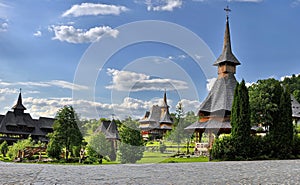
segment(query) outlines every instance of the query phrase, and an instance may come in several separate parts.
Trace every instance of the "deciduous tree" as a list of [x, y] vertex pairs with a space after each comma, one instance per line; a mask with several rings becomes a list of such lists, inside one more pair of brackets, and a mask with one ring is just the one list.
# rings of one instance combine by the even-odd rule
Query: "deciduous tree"
[[261, 124], [268, 130], [269, 127], [274, 123], [278, 122], [279, 116], [279, 106], [282, 89], [279, 81], [272, 78], [264, 80], [259, 80], [254, 84], [249, 87], [249, 96], [251, 115], [251, 123], [254, 125]]

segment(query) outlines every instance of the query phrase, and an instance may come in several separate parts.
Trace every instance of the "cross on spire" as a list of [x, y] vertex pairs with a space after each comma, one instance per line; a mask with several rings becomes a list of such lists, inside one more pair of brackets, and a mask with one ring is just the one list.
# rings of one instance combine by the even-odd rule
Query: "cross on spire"
[[229, 17], [229, 13], [231, 12], [231, 10], [227, 4], [226, 8], [224, 8], [225, 13], [226, 11], [226, 15], [227, 21]]

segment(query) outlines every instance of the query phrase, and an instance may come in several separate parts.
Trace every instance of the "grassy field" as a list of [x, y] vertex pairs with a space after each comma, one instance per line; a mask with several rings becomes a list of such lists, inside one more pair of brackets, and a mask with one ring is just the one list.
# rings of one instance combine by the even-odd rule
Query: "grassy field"
[[158, 163], [165, 160], [169, 158], [170, 154], [163, 154], [159, 152], [146, 152], [148, 151], [144, 152], [144, 155], [142, 159], [136, 162], [139, 164], [154, 163]]
[[[161, 153], [159, 149], [160, 147], [160, 143], [155, 141], [153, 142], [148, 142], [146, 145], [146, 151], [145, 151], [142, 159], [138, 161], [137, 160], [137, 164], [161, 163], [178, 163], [199, 162], [207, 162], [209, 158], [205, 157], [186, 157], [184, 156], [180, 158], [181, 157], [170, 157], [175, 155], [178, 151], [176, 143], [166, 142], [164, 142], [164, 145], [166, 145], [166, 149], [164, 153]], [[102, 160], [102, 164], [106, 165], [113, 164], [120, 164], [120, 160], [118, 154], [117, 156], [117, 160], [115, 161], [110, 161]], [[61, 164], [66, 163], [62, 160], [57, 160], [59, 161], [38, 162], [40, 163]], [[180, 153], [185, 153], [186, 151], [186, 145], [187, 144], [183, 143], [179, 145], [180, 150]], [[7, 157], [4, 158], [1, 154], [0, 157], [0, 161], [4, 161], [7, 162], [12, 161]], [[193, 152], [194, 143], [190, 145], [190, 147], [189, 152]], [[78, 164], [75, 160], [73, 164]], [[48, 157], [46, 156], [42, 156], [46, 159]], [[38, 156], [34, 158], [38, 159]], [[67, 163], [65, 164], [69, 164], [71, 163]]]
[[175, 158], [171, 157], [173, 158], [168, 158], [160, 162], [163, 163], [184, 163], [199, 162], [207, 162], [209, 161], [208, 157], [198, 157], [182, 158]]
[[170, 154], [164, 154], [157, 152], [144, 152], [144, 157], [140, 160], [136, 162], [139, 164], [156, 163], [181, 163], [198, 162], [208, 162], [208, 157], [188, 157], [190, 158], [185, 157], [179, 158], [181, 157], [170, 157]]

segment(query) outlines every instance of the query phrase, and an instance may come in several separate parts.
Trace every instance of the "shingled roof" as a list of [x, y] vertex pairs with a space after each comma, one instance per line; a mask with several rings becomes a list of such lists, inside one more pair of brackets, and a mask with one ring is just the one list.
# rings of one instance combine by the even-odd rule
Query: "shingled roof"
[[20, 91], [16, 105], [13, 106], [12, 109], [17, 110], [15, 109], [20, 110], [24, 110], [22, 111], [26, 110], [26, 108], [22, 103], [22, 96]]
[[[147, 126], [149, 129], [160, 128], [160, 123], [159, 125], [160, 121], [161, 111], [161, 107], [157, 105], [153, 105], [149, 113], [148, 111], [147, 111], [144, 118], [143, 118], [138, 122], [143, 123], [148, 123], [149, 125]], [[141, 128], [143, 128], [142, 124], [140, 127]]]
[[118, 140], [120, 139], [119, 134], [116, 123], [115, 124], [115, 120], [112, 120], [110, 124], [105, 133], [106, 137], [106, 139], [113, 139]]
[[[19, 138], [25, 138], [31, 135], [33, 139], [36, 139], [42, 141], [47, 141], [46, 135], [50, 132], [54, 131], [53, 130], [54, 119], [50, 118], [42, 117], [38, 119], [33, 119], [29, 113], [24, 113], [25, 107], [22, 103], [22, 99], [21, 92], [20, 93], [17, 102], [12, 108], [15, 111], [9, 111], [4, 115], [0, 115], [0, 133], [2, 134], [13, 135], [21, 135], [23, 136]], [[7, 136], [8, 137], [0, 137], [0, 140], [15, 141], [19, 139], [15, 137], [11, 137]]]
[[226, 27], [224, 36], [223, 49], [222, 53], [221, 54], [215, 62], [214, 65], [217, 66], [222, 63], [225, 62], [229, 63], [233, 65], [240, 65], [240, 63], [233, 53], [232, 52], [231, 46], [230, 33], [228, 17], [227, 16], [226, 23]]
[[228, 74], [228, 76], [226, 77], [217, 79], [214, 84], [208, 95], [204, 101], [200, 106], [199, 111], [202, 112], [202, 111], [207, 112], [214, 112], [222, 110], [226, 110], [231, 111], [233, 100], [234, 94], [234, 90], [236, 86], [237, 82], [235, 77], [234, 74]]
[[111, 139], [118, 140], [120, 139], [119, 134], [116, 123], [115, 124], [115, 120], [111, 120], [113, 121], [102, 121], [100, 126], [95, 130], [96, 134], [98, 132], [102, 132], [105, 136], [106, 139]]
[[206, 122], [196, 122], [189, 126], [184, 129], [187, 130], [193, 130], [193, 131], [197, 129], [202, 131], [203, 132], [210, 130], [214, 130], [218, 132], [219, 131], [226, 132], [230, 133], [231, 125], [229, 121], [224, 121], [224, 122], [216, 120], [210, 120]]
[[151, 130], [155, 129], [164, 130], [171, 130], [172, 128], [173, 121], [169, 112], [169, 107], [167, 103], [167, 99], [166, 90], [164, 93], [163, 102], [162, 101], [161, 105], [153, 105], [151, 109], [151, 110], [146, 112], [144, 117], [143, 118], [139, 120], [140, 125], [139, 128], [141, 128], [143, 130]]

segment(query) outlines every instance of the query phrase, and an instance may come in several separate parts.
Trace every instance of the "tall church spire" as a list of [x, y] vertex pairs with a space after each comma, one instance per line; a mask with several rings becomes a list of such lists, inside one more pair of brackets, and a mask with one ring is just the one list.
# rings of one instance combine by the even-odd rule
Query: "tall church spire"
[[22, 103], [22, 101], [21, 88], [20, 91], [16, 105], [15, 105], [11, 108], [14, 109], [15, 112], [25, 112], [23, 111], [27, 109], [26, 108]]
[[240, 63], [237, 58], [236, 58], [232, 52], [231, 47], [230, 33], [229, 22], [229, 15], [228, 15], [231, 10], [228, 6], [224, 9], [226, 12], [226, 25], [224, 39], [223, 45], [223, 49], [222, 53], [215, 62], [214, 65], [215, 66], [217, 66], [223, 63], [227, 63], [234, 66], [239, 65], [240, 65]]
[[167, 97], [166, 93], [167, 94], [165, 89], [164, 93], [163, 100], [161, 107], [168, 108], [169, 107], [167, 103]]
[[166, 89], [164, 93], [164, 99], [163, 97], [164, 101], [164, 103], [167, 107], [167, 102]]

